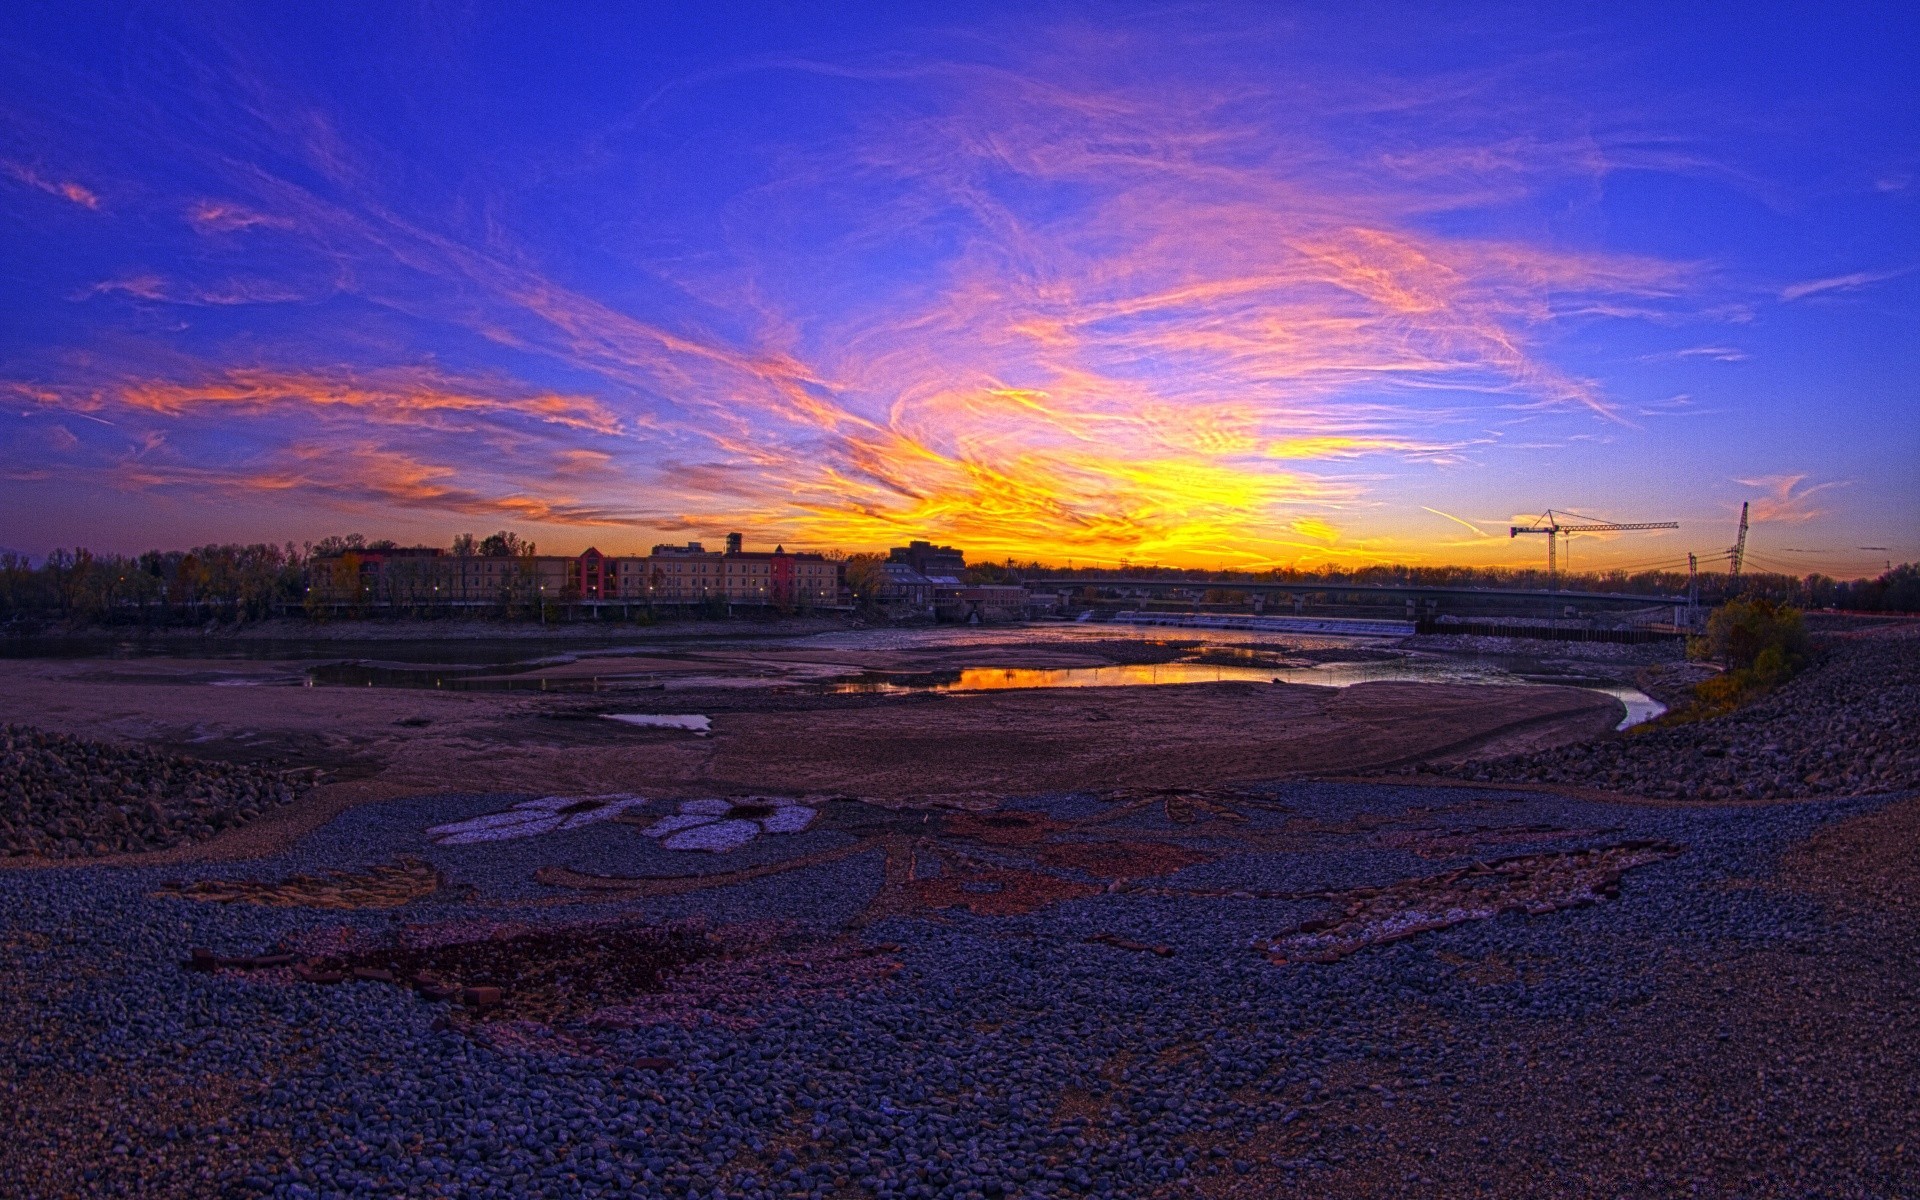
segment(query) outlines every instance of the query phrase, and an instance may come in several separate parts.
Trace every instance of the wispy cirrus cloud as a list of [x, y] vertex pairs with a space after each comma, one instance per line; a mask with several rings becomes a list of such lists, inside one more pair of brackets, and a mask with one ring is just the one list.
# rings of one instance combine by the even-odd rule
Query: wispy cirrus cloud
[[[1428, 89], [1307, 75], [1286, 85], [1182, 69], [1123, 39], [1096, 45], [1069, 29], [995, 65], [938, 59], [756, 64], [798, 102], [831, 88], [855, 118], [726, 146], [757, 168], [686, 237], [699, 250], [597, 271], [543, 225], [545, 208], [496, 180], [440, 210], [409, 195], [349, 126], [234, 62], [217, 64], [247, 102], [191, 110], [166, 149], [198, 164], [163, 209], [190, 248], [166, 272], [126, 271], [87, 292], [218, 311], [294, 298], [325, 301], [325, 315], [183, 311], [180, 343], [145, 369], [92, 354], [61, 377], [61, 403], [144, 429], [198, 429], [230, 451], [233, 464], [194, 461], [172, 441], [121, 486], [220, 489], [562, 524], [761, 528], [790, 542], [867, 546], [911, 535], [954, 539], [988, 553], [1096, 554], [1254, 563], [1381, 550], [1352, 529], [1373, 482], [1353, 466], [1458, 466], [1499, 441], [1495, 427], [1518, 410], [1618, 424], [1634, 411], [1553, 354], [1555, 331], [1572, 324], [1688, 309], [1702, 283], [1692, 265], [1454, 227], [1434, 219], [1680, 152], [1564, 124], [1522, 135], [1462, 120], [1489, 90], [1468, 80]], [[743, 77], [719, 72], [677, 90], [686, 105]], [[615, 164], [643, 161], [643, 150], [599, 138], [595, 154]]]
[[51, 178], [27, 164], [0, 158], [0, 172], [20, 184], [59, 198], [89, 210], [99, 210], [100, 198], [95, 191], [75, 181]]
[[1830, 481], [1804, 486], [1808, 477], [1804, 474], [1772, 475], [1735, 480], [1745, 486], [1762, 489], [1768, 494], [1752, 502], [1751, 519], [1757, 523], [1777, 523], [1802, 524], [1823, 516], [1826, 510], [1816, 506], [1815, 497], [1832, 489], [1847, 486], [1848, 481]]
[[200, 198], [186, 208], [186, 219], [195, 229], [203, 232], [228, 233], [253, 229], [292, 229], [294, 224], [292, 220], [256, 211], [236, 202]]
[[632, 524], [635, 511], [588, 501], [549, 488], [535, 495], [487, 472], [420, 458], [373, 441], [337, 442], [292, 444], [257, 462], [230, 465], [137, 459], [120, 463], [112, 474], [117, 485], [129, 488], [258, 501], [286, 496], [328, 502], [344, 511], [375, 514], [393, 510], [420, 510], [465, 516], [587, 527], [614, 527]]
[[224, 306], [285, 303], [313, 299], [325, 291], [300, 287], [286, 281], [267, 278], [230, 277], [225, 279], [188, 282], [149, 273], [140, 273], [100, 281], [83, 289], [70, 298], [78, 300], [99, 296], [121, 296], [154, 303]]
[[1641, 356], [1641, 362], [1683, 361], [1690, 359], [1702, 359], [1720, 362], [1735, 362], [1746, 361], [1751, 355], [1739, 348], [1721, 345], [1701, 345]]
[[178, 416], [190, 413], [260, 414], [298, 410], [351, 412], [356, 422], [416, 424], [444, 415], [509, 415], [595, 434], [619, 433], [619, 420], [602, 402], [587, 396], [529, 392], [498, 380], [452, 378], [434, 370], [389, 368], [366, 371], [285, 371], [233, 368], [200, 382], [132, 381], [108, 392], [114, 403], [160, 416]]
[[1909, 266], [1890, 270], [1855, 272], [1797, 283], [1780, 289], [1779, 299], [1788, 302], [1835, 291], [1850, 291], [1903, 276], [1914, 271], [1915, 267]]

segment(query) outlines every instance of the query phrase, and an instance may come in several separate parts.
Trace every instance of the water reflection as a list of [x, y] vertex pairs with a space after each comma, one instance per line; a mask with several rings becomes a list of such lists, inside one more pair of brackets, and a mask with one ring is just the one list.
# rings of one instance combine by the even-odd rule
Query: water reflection
[[[1144, 630], [1133, 626], [1040, 625], [1011, 627], [933, 627], [768, 635], [736, 630], [690, 630], [684, 633], [612, 634], [604, 641], [515, 638], [398, 638], [375, 641], [160, 638], [0, 638], [0, 657], [40, 657], [255, 659], [302, 663], [309, 685], [488, 691], [597, 692], [662, 684], [612, 672], [606, 680], [569, 672], [549, 675], [548, 668], [583, 660], [706, 650], [947, 650], [978, 648], [983, 658], [1008, 646], [1083, 647], [1105, 641], [1140, 642], [1177, 649], [1186, 659], [1170, 663], [1072, 668], [975, 668], [911, 673], [867, 672], [824, 685], [836, 692], [972, 691], [1270, 681], [1340, 687], [1376, 680], [1504, 686], [1561, 685], [1600, 691], [1621, 700], [1628, 710], [1622, 729], [1659, 715], [1665, 708], [1635, 688], [1601, 677], [1555, 671], [1542, 657], [1512, 656], [1501, 658], [1395, 653], [1350, 637], [1212, 629]], [[722, 675], [678, 679], [676, 686], [813, 686], [816, 679]], [[1353, 656], [1348, 661], [1302, 661], [1335, 654]]]
[[1192, 663], [1171, 663], [1074, 668], [967, 668], [954, 672], [934, 672], [923, 674], [875, 673], [831, 686], [832, 691], [848, 693], [899, 693], [919, 691], [971, 691], [1042, 688], [1072, 688], [1239, 681], [1267, 683], [1279, 675], [1278, 669], [1211, 665]]
[[1600, 691], [1622, 701], [1628, 712], [1618, 728], [1624, 729], [1661, 715], [1666, 707], [1635, 688], [1608, 680], [1580, 676], [1522, 675], [1490, 660], [1416, 657], [1411, 656], [1389, 660], [1292, 665], [1235, 666], [1187, 662], [1074, 668], [973, 668], [916, 675], [872, 673], [829, 686], [832, 691], [846, 693], [963, 692], [1022, 689], [1168, 685], [1217, 682], [1286, 683], [1344, 687], [1366, 682], [1392, 681], [1507, 686], [1560, 685]]

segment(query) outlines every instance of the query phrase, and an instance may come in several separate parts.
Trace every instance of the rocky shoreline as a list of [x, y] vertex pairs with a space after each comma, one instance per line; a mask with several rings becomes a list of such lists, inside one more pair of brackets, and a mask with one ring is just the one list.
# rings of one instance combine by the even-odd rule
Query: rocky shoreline
[[1814, 665], [1760, 701], [1726, 716], [1656, 725], [1624, 735], [1494, 760], [1442, 766], [1424, 765], [1411, 770], [1482, 782], [1567, 784], [1662, 799], [1697, 800], [1744, 800], [1888, 793], [1920, 787], [1920, 629], [1897, 628], [1826, 640]]
[[62, 859], [171, 848], [205, 840], [294, 800], [307, 782], [301, 774], [252, 765], [203, 761], [138, 747], [119, 746], [10, 724], [0, 728], [0, 855]]

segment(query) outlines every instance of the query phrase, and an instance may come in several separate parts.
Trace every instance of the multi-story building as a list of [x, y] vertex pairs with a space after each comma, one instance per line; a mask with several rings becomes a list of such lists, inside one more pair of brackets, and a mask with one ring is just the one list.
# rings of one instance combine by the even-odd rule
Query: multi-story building
[[649, 556], [634, 561], [632, 571], [622, 579], [623, 591], [636, 599], [648, 599], [668, 603], [691, 603], [729, 599], [725, 579], [726, 555], [718, 551], [708, 551], [701, 542], [689, 542], [682, 546], [656, 545]]
[[923, 540], [913, 540], [905, 547], [890, 548], [888, 559], [889, 563], [904, 564], [919, 574], [931, 579], [958, 578], [966, 568], [963, 551], [950, 546], [937, 546]]
[[936, 546], [924, 540], [912, 540], [907, 546], [890, 548], [887, 560], [881, 566], [883, 581], [879, 598], [882, 606], [898, 615], [934, 616], [943, 599], [956, 592], [962, 585], [961, 575], [965, 568], [964, 554], [951, 546]]
[[621, 576], [621, 598], [683, 603], [718, 600], [733, 604], [791, 607], [827, 607], [839, 604], [842, 581], [840, 564], [815, 553], [788, 553], [779, 545], [771, 552], [745, 551], [738, 534], [729, 534], [727, 551], [709, 551], [698, 541], [681, 546], [656, 545], [649, 556], [633, 563], [631, 571]]
[[820, 554], [746, 551], [739, 534], [729, 534], [727, 551], [707, 551], [701, 543], [656, 546], [645, 556], [608, 556], [592, 546], [578, 556], [527, 555], [509, 556], [454, 555], [435, 548], [356, 549], [314, 561], [309, 570], [310, 597], [315, 603], [364, 607], [468, 607], [592, 603], [689, 605], [709, 602], [785, 609], [838, 607], [844, 603], [841, 564]]

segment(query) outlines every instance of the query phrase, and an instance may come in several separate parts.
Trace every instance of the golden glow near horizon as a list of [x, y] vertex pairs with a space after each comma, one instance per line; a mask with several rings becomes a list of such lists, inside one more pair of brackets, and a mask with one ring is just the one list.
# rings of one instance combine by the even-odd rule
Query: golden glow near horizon
[[[1728, 545], [1741, 501], [1799, 545], [1886, 544], [1895, 534], [1846, 531], [1870, 497], [1812, 437], [1759, 435], [1722, 414], [1742, 404], [1743, 330], [1905, 280], [1900, 270], [1856, 268], [1755, 289], [1673, 238], [1612, 236], [1609, 180], [1627, 170], [1677, 189], [1725, 186], [1672, 138], [1598, 123], [1563, 71], [1535, 64], [1427, 74], [1333, 69], [1291, 31], [1250, 23], [1243, 55], [1175, 13], [1150, 35], [1038, 26], [981, 60], [921, 51], [832, 62], [796, 58], [662, 81], [640, 112], [585, 106], [487, 130], [487, 169], [408, 124], [287, 94], [259, 64], [206, 45], [210, 77], [244, 81], [245, 104], [215, 92], [157, 110], [102, 92], [93, 118], [46, 116], [45, 145], [0, 160], [9, 203], [87, 251], [66, 275], [43, 263], [46, 333], [15, 340], [0, 378], [10, 448], [0, 480], [10, 496], [85, 496], [44, 506], [81, 533], [85, 512], [127, 548], [190, 537], [279, 538], [346, 531], [428, 541], [510, 525], [556, 551], [745, 532], [755, 542], [857, 551], [928, 537], [982, 557], [1257, 568], [1379, 562], [1536, 565], [1544, 548], [1504, 530], [1549, 507], [1684, 524], [1681, 533], [1584, 537], [1572, 551], [1586, 565], [1681, 559]], [[414, 86], [454, 102], [476, 77], [424, 71]], [[548, 164], [536, 185], [493, 163], [496, 140], [506, 161]], [[1818, 405], [1799, 403], [1791, 421], [1827, 419]]]

